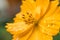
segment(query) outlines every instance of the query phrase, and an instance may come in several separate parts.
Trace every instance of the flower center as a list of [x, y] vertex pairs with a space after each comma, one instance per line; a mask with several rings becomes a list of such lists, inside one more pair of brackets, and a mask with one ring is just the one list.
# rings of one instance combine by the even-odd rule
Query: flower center
[[36, 24], [37, 25], [41, 15], [41, 11], [40, 6], [38, 6], [32, 11], [34, 12], [31, 12], [29, 11], [24, 14], [22, 14], [23, 21], [27, 24]]
[[32, 14], [27, 12], [27, 13], [22, 15], [23, 21], [27, 24], [33, 24], [35, 21], [34, 16], [33, 18]]

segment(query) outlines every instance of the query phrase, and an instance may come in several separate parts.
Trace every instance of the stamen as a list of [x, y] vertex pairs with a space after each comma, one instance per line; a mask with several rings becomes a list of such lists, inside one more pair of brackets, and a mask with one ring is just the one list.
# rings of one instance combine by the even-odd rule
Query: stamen
[[32, 16], [29, 15], [30, 19]]
[[23, 13], [22, 18], [25, 19], [25, 15]]
[[32, 18], [32, 14], [30, 14], [29, 17]]
[[21, 16], [26, 16], [24, 14]]
[[25, 17], [21, 17], [24, 19], [25, 19]]
[[[33, 15], [27, 12], [26, 15], [23, 14], [22, 17], [24, 21], [26, 24], [30, 24], [33, 23], [36, 20], [33, 18], [33, 16], [32, 16]], [[26, 16], [26, 15], [28, 15]], [[25, 17], [27, 17], [25, 18]]]
[[28, 15], [29, 15], [28, 11], [27, 14]]

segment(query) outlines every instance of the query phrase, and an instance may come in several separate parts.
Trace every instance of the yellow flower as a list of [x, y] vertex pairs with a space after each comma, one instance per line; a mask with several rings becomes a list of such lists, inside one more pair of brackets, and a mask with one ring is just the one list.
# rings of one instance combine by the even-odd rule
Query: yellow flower
[[60, 23], [60, 6], [58, 6], [59, 2], [59, 0], [22, 0], [22, 5], [20, 6], [21, 10], [22, 11], [18, 13], [14, 19], [14, 23], [7, 23], [6, 27], [8, 32], [9, 32], [13, 35], [13, 39], [11, 40], [53, 40], [53, 37], [51, 36], [55, 36], [59, 31]]

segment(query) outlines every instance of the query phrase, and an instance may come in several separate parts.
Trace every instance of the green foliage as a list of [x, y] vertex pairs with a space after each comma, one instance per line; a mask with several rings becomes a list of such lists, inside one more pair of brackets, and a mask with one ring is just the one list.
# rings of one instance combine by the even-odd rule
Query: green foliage
[[60, 40], [60, 33], [58, 33], [55, 37], [54, 35], [54, 40]]
[[12, 36], [7, 32], [4, 26], [6, 25], [1, 25], [0, 28], [0, 40], [11, 40]]
[[10, 19], [8, 22], [1, 23], [0, 21], [0, 40], [11, 40], [12, 39], [12, 35], [11, 34], [7, 32], [5, 27], [6, 23], [10, 23], [14, 21]]

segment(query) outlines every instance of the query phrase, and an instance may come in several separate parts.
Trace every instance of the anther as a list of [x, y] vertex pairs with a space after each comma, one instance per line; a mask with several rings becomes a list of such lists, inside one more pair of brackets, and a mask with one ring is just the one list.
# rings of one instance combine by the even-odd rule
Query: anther
[[32, 17], [30, 14], [29, 17]]
[[24, 19], [25, 19], [25, 17], [21, 17]]
[[24, 14], [21, 16], [26, 16]]
[[28, 15], [29, 15], [28, 11], [27, 14]]
[[32, 17], [32, 14], [30, 14], [29, 17]]

